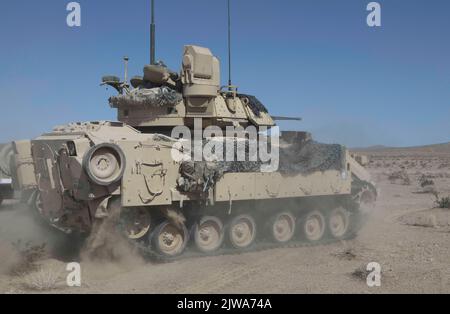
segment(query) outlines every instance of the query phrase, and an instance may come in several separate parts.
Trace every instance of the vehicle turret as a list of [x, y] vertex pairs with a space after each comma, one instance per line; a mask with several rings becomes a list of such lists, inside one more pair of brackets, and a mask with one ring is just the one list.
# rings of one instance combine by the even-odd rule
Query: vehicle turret
[[222, 127], [230, 125], [240, 125], [244, 127], [250, 125], [271, 127], [275, 125], [274, 119], [270, 116], [266, 108], [256, 97], [238, 93], [237, 87], [231, 86], [221, 87], [220, 76], [220, 60], [207, 48], [189, 45], [184, 47], [180, 73], [172, 72], [162, 61], [152, 65], [146, 65], [143, 69], [143, 76], [135, 76], [130, 80], [131, 86], [126, 82], [120, 82], [117, 77], [107, 76], [103, 78], [103, 84], [110, 85], [118, 91], [119, 95], [111, 97], [109, 101], [110, 105], [118, 110], [118, 120], [141, 130], [150, 132], [161, 131], [166, 128], [184, 125], [192, 127], [194, 118], [202, 118], [204, 127], [215, 125]]

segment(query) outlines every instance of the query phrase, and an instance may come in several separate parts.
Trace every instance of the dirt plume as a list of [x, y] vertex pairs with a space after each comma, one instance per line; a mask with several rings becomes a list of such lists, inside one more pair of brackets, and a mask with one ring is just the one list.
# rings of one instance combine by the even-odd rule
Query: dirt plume
[[43, 257], [49, 254], [47, 244], [52, 241], [46, 230], [36, 223], [28, 207], [23, 205], [15, 204], [8, 210], [4, 209], [0, 213], [0, 273], [13, 275], [25, 273], [32, 270], [34, 263]]
[[119, 214], [120, 210], [116, 206], [112, 206], [111, 212], [109, 216], [101, 221], [97, 222], [94, 226], [90, 235], [86, 240], [80, 255], [82, 264], [88, 268], [90, 273], [100, 277], [114, 274], [120, 272], [132, 270], [133, 268], [146, 264], [143, 258], [139, 253], [137, 248], [130, 244], [124, 236], [119, 230], [118, 226]]
[[20, 263], [20, 255], [16, 250], [12, 244], [4, 241], [0, 239], [0, 274], [9, 274], [13, 269], [16, 265]]

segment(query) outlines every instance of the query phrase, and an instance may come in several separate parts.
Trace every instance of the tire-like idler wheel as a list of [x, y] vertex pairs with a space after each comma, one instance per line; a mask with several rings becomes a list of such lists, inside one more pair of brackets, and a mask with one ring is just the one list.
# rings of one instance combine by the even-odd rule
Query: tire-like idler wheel
[[249, 215], [239, 215], [233, 218], [229, 224], [228, 231], [228, 239], [230, 243], [234, 248], [242, 250], [251, 247], [254, 243], [256, 239], [256, 223], [253, 217]]
[[119, 146], [109, 143], [104, 143], [95, 146], [90, 149], [83, 159], [83, 166], [91, 181], [102, 186], [107, 186], [119, 181], [122, 179], [125, 169], [125, 164], [126, 162], [124, 153]]
[[193, 231], [193, 235], [194, 241], [196, 247], [200, 252], [207, 253], [212, 253], [218, 250], [222, 246], [224, 239], [224, 229], [223, 224], [219, 218], [211, 216], [203, 216], [200, 220], [194, 227]]
[[271, 218], [269, 226], [270, 230], [271, 237], [272, 235], [272, 240], [278, 243], [286, 243], [290, 241], [294, 237], [296, 229], [296, 221], [295, 217], [292, 213], [288, 212], [281, 212], [283, 213], [278, 213]]
[[326, 226], [326, 220], [324, 216], [321, 212], [317, 210], [313, 210], [304, 216], [300, 221], [300, 230], [303, 236], [307, 241], [312, 242], [317, 242], [323, 239], [325, 234]]
[[172, 222], [165, 220], [156, 227], [154, 231], [150, 233], [150, 240], [152, 247], [156, 252], [159, 256], [171, 258], [179, 256], [183, 253], [187, 245], [189, 237], [188, 231], [184, 224], [182, 226], [178, 226]]

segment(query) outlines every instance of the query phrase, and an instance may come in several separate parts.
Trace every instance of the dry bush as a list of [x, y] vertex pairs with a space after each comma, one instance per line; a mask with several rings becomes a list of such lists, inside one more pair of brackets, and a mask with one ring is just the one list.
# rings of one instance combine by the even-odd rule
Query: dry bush
[[435, 191], [433, 194], [435, 197], [435, 203], [437, 208], [446, 209], [450, 209], [450, 196], [444, 197], [440, 197], [439, 193]]
[[12, 244], [19, 253], [19, 260], [11, 269], [9, 274], [19, 276], [38, 270], [40, 268], [37, 264], [38, 261], [44, 259], [47, 255], [46, 244], [34, 246], [29, 242], [22, 246], [22, 242], [20, 240]]
[[391, 183], [392, 184], [396, 184], [398, 183], [404, 185], [410, 185], [411, 183], [411, 181], [408, 175], [405, 171], [397, 171], [390, 174], [389, 174], [388, 178]]
[[371, 272], [367, 271], [365, 266], [360, 266], [351, 273], [351, 276], [357, 279], [361, 280], [366, 281], [367, 277], [370, 273]]
[[450, 209], [450, 197], [441, 197], [443, 198], [438, 198], [436, 201], [438, 208], [446, 209]]
[[435, 184], [435, 182], [427, 177], [428, 176], [423, 175], [421, 176], [420, 176], [418, 180], [419, 184], [422, 188], [424, 188], [428, 186], [434, 186]]
[[29, 290], [38, 291], [47, 291], [56, 289], [62, 273], [56, 271], [52, 269], [42, 269], [41, 269], [24, 277], [24, 282], [23, 284], [25, 289]]

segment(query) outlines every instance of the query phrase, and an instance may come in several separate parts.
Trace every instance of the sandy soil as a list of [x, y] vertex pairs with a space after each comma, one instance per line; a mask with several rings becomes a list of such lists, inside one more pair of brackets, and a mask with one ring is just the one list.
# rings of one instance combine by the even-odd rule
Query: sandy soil
[[[435, 199], [432, 194], [426, 193], [417, 180], [423, 175], [435, 182], [433, 189], [439, 191], [441, 196], [450, 195], [450, 155], [392, 154], [373, 154], [369, 169], [378, 185], [380, 196], [372, 217], [356, 239], [331, 245], [292, 249], [279, 249], [240, 255], [188, 259], [166, 264], [146, 263], [138, 259], [129, 259], [122, 263], [82, 263], [82, 288], [68, 288], [60, 281], [53, 293], [450, 293], [450, 210], [433, 209]], [[381, 287], [369, 288], [364, 278], [355, 275], [355, 271], [371, 262], [378, 262], [382, 268]], [[31, 292], [23, 284], [28, 280], [26, 276], [0, 275], [0, 293], [14, 293]], [[67, 274], [64, 263], [52, 260], [41, 262], [45, 267], [61, 274], [61, 278]], [[409, 183], [389, 178], [395, 171], [405, 171], [409, 178]], [[2, 210], [8, 212], [8, 207]]]

